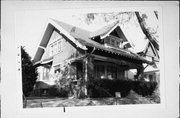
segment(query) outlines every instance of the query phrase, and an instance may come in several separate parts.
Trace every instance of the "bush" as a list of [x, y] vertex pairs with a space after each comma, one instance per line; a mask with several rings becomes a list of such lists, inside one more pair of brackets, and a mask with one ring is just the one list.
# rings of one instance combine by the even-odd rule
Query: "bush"
[[134, 81], [133, 84], [133, 88], [132, 89], [137, 93], [143, 96], [145, 96], [152, 95], [155, 89], [156, 89], [157, 83], [156, 82], [152, 82], [140, 81]]
[[128, 80], [117, 80], [113, 81], [115, 82], [115, 85], [114, 85], [116, 88], [114, 92], [120, 92], [121, 93], [121, 97], [125, 97], [129, 94], [131, 89], [132, 89], [132, 81], [127, 79]]
[[87, 88], [89, 97], [94, 98], [111, 97], [115, 97], [115, 92], [119, 92], [121, 93], [121, 97], [126, 97], [129, 93], [132, 87], [132, 81], [130, 80], [117, 80], [101, 79], [97, 79], [95, 80], [91, 80], [87, 82]]
[[94, 79], [87, 82], [87, 88], [89, 97], [94, 98], [112, 97], [115, 97], [115, 92], [119, 92], [121, 93], [121, 97], [126, 97], [130, 92], [130, 90], [134, 90], [137, 94], [144, 96], [148, 96], [153, 94], [157, 86], [157, 83], [155, 82], [136, 81], [128, 80], [129, 79], [125, 80], [119, 79], [115, 80], [103, 79]]
[[48, 92], [49, 96], [54, 97], [60, 96], [59, 95], [58, 87], [54, 85], [50, 87]]
[[49, 96], [54, 97], [68, 97], [69, 92], [70, 91], [65, 88], [58, 88], [58, 86], [54, 85], [50, 87], [48, 92]]

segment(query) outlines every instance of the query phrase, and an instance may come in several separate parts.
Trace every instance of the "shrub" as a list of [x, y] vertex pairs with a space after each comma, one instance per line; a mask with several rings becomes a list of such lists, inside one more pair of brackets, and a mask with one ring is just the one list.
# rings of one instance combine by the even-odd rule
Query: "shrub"
[[131, 89], [132, 89], [132, 81], [130, 80], [115, 80], [114, 83], [115, 81], [115, 86], [116, 88], [114, 92], [120, 92], [121, 93], [121, 97], [125, 97], [129, 94]]
[[134, 90], [137, 94], [144, 96], [152, 95], [154, 92], [157, 86], [157, 83], [155, 82], [136, 81], [128, 80], [129, 79], [125, 80], [119, 79], [115, 80], [103, 79], [94, 79], [87, 82], [87, 88], [89, 97], [94, 98], [112, 97], [115, 97], [115, 92], [119, 92], [121, 93], [121, 97], [126, 97], [130, 92], [130, 90]]
[[48, 92], [49, 96], [54, 97], [68, 97], [69, 91], [68, 89], [64, 88], [58, 88], [58, 86], [54, 85], [50, 87]]
[[134, 80], [132, 89], [137, 93], [143, 96], [145, 96], [152, 95], [155, 89], [156, 89], [157, 83], [156, 82], [152, 82], [140, 81], [135, 81]]
[[115, 92], [119, 92], [121, 93], [121, 97], [126, 97], [129, 93], [132, 87], [132, 81], [130, 80], [117, 80], [101, 79], [97, 79], [95, 80], [91, 80], [87, 82], [87, 88], [89, 97], [95, 98], [110, 97], [115, 97]]
[[54, 85], [50, 87], [48, 92], [49, 94], [49, 96], [54, 97], [55, 97], [59, 96], [59, 92], [57, 87], [58, 86]]
[[69, 91], [69, 90], [65, 88], [61, 88], [57, 90], [60, 90], [58, 91], [59, 93], [59, 97], [68, 97]]

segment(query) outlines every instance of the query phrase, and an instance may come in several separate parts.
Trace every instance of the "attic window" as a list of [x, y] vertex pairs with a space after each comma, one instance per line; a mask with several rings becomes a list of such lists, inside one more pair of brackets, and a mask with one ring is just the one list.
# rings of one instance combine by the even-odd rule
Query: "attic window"
[[61, 47], [62, 49], [62, 43], [61, 45], [63, 37], [61, 36], [59, 36], [56, 41], [55, 39], [54, 42], [52, 42], [49, 46], [50, 50], [49, 48], [49, 52], [50, 56], [52, 56], [62, 51]]

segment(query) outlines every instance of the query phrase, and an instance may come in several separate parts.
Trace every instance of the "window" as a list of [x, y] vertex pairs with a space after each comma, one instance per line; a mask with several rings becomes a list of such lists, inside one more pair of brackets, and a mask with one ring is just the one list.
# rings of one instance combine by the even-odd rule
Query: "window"
[[115, 46], [115, 40], [113, 39], [111, 39], [111, 45], [114, 46]]
[[49, 48], [50, 53], [49, 51], [50, 55], [51, 56], [52, 56], [60, 52], [61, 52], [61, 42], [62, 36], [59, 38], [57, 38], [59, 39], [50, 44], [50, 50]]
[[118, 40], [116, 43], [116, 47], [120, 47], [120, 42]]
[[49, 80], [49, 73], [50, 69], [48, 68], [43, 68], [43, 80]]
[[110, 36], [105, 38], [104, 40], [105, 44], [107, 44], [117, 48], [123, 48], [122, 45], [122, 39], [119, 38], [115, 36], [110, 35]]
[[95, 76], [97, 79], [101, 79], [105, 78], [105, 66], [103, 65], [95, 65]]
[[103, 63], [101, 64], [95, 64], [95, 70], [94, 68], [95, 73], [95, 77], [98, 79], [106, 79], [104, 78], [109, 79], [117, 79], [117, 66], [115, 65], [113, 65], [109, 63]]
[[153, 75], [150, 74], [149, 76], [149, 80], [152, 81], [153, 81]]
[[117, 68], [115, 66], [111, 65], [107, 65], [107, 75], [108, 79], [116, 79], [117, 77]]

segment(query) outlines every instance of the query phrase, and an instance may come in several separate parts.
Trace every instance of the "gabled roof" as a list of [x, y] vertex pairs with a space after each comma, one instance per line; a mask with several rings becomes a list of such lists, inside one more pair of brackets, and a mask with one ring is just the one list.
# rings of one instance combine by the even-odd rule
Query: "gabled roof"
[[105, 46], [96, 42], [92, 40], [91, 39], [92, 36], [104, 36], [111, 32], [111, 31], [117, 27], [118, 23], [118, 22], [113, 23], [110, 25], [109, 25], [103, 29], [97, 30], [97, 32], [92, 33], [83, 29], [67, 24], [63, 22], [58, 21], [53, 19], [51, 19], [48, 23], [45, 30], [43, 37], [34, 58], [34, 62], [43, 61], [41, 58], [45, 51], [46, 46], [47, 46], [51, 35], [54, 29], [57, 29], [59, 32], [63, 34], [68, 38], [78, 47], [84, 50], [87, 50], [87, 46], [92, 47], [96, 47], [94, 48], [99, 49], [116, 54], [130, 58], [132, 58], [143, 62], [144, 63], [150, 63], [150, 62], [136, 54], [131, 52], [131, 51], [123, 49], [118, 49], [109, 47], [105, 47]]
[[[71, 30], [69, 30], [73, 28], [73, 26], [67, 24], [53, 19], [49, 19], [49, 21], [48, 21], [44, 30], [44, 32], [42, 36], [42, 38], [37, 51], [34, 57], [33, 62], [37, 62], [41, 60], [42, 62], [41, 58], [44, 53], [50, 39], [51, 33], [52, 35], [53, 30], [57, 29], [61, 33], [63, 34], [73, 42], [77, 45], [76, 46], [82, 49], [87, 50], [86, 46], [80, 43], [70, 34]], [[84, 31], [79, 28], [75, 28], [77, 29], [75, 30], [77, 34], [80, 32], [82, 32], [82, 34], [88, 34], [88, 32]], [[82, 38], [83, 37], [85, 36], [83, 35], [77, 35]], [[72, 33], [73, 35], [73, 32]]]
[[108, 34], [109, 33], [118, 26], [119, 21], [117, 21], [112, 23], [108, 25], [107, 25], [96, 31], [91, 33], [90, 35], [90, 39], [91, 38], [99, 36], [104, 36]]
[[121, 38], [125, 41], [128, 41], [126, 38], [125, 34], [124, 34], [120, 25], [119, 21], [115, 21], [115, 22], [109, 24], [96, 31], [95, 31], [90, 34], [90, 38], [94, 38], [95, 37], [100, 36], [101, 38], [102, 39], [108, 36], [112, 31], [117, 30], [118, 35], [122, 37]]
[[84, 39], [82, 38], [88, 39], [90, 35], [91, 32], [88, 31], [84, 29], [78, 28], [80, 27], [73, 26], [63, 22], [57, 20], [51, 19], [60, 26], [69, 33], [75, 37], [73, 38], [79, 38]]

